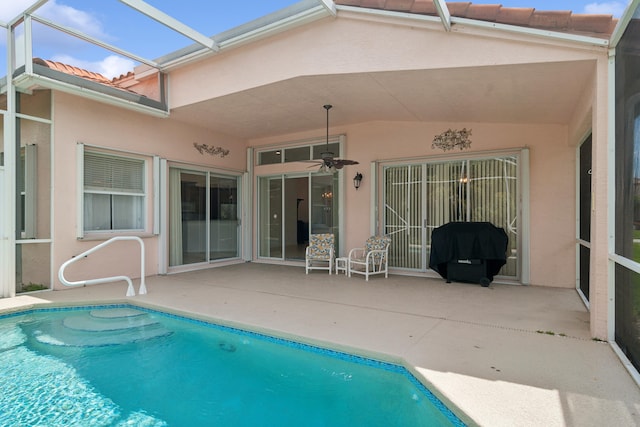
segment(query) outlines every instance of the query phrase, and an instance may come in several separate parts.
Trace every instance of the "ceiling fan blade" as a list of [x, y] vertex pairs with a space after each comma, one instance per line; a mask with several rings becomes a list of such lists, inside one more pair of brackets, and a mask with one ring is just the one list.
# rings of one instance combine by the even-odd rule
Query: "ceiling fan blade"
[[346, 159], [335, 159], [334, 163], [338, 164], [338, 163], [342, 165], [342, 166], [347, 165], [355, 165], [360, 163], [357, 161]]

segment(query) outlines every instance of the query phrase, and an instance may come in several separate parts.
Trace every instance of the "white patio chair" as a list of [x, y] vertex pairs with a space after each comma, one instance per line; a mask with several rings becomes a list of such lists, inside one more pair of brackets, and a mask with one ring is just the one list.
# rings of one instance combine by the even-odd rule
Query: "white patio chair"
[[349, 277], [351, 277], [352, 273], [364, 275], [367, 282], [370, 275], [383, 274], [388, 278], [388, 253], [391, 240], [390, 236], [372, 236], [366, 240], [364, 248], [355, 248], [350, 250], [348, 260], [348, 267]]
[[329, 233], [325, 233], [323, 234], [310, 234], [309, 245], [306, 249], [305, 254], [305, 265], [306, 275], [311, 270], [317, 269], [322, 270], [328, 270], [332, 275], [334, 258], [334, 235]]

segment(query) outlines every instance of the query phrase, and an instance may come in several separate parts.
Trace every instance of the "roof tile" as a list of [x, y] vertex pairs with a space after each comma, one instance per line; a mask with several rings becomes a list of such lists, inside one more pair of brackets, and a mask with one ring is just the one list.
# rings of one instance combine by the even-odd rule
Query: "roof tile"
[[573, 14], [571, 15], [571, 26], [577, 30], [585, 32], [602, 33], [612, 34], [616, 21], [612, 19], [611, 15], [574, 14]]
[[466, 16], [468, 10], [471, 5], [471, 2], [448, 2], [447, 6], [451, 15], [456, 16]]
[[498, 4], [476, 5], [472, 4], [468, 9], [466, 18], [487, 21], [491, 22], [495, 21], [499, 13], [502, 6]]
[[496, 21], [502, 23], [516, 25], [525, 26], [529, 25], [530, 21], [535, 9], [533, 8], [511, 8], [501, 7], [500, 11], [497, 16]]
[[386, 0], [386, 9], [396, 11], [405, 12], [409, 12], [415, 1], [413, 0]]
[[359, 7], [361, 2], [361, 0], [342, 0], [340, 1], [336, 1], [336, 3], [341, 5], [348, 6], [354, 6]]
[[361, 7], [372, 8], [382, 9], [386, 9], [385, 6], [386, 1], [384, 0], [361, 0]]
[[101, 74], [63, 63], [39, 58], [34, 58], [32, 63], [46, 67], [50, 69], [81, 78], [95, 82], [118, 89], [133, 93], [139, 94], [123, 86], [124, 82], [133, 78], [134, 73], [130, 72], [125, 75], [120, 76], [111, 80]]
[[415, 0], [412, 8], [411, 9], [411, 13], [431, 15], [437, 14], [437, 10], [434, 5], [433, 0]]
[[566, 30], [570, 27], [572, 12], [570, 11], [541, 11], [533, 14], [530, 21], [531, 27], [561, 30]]
[[[608, 37], [613, 31], [617, 22], [612, 15], [575, 14], [570, 11], [538, 11], [534, 8], [503, 7], [499, 4], [490, 4], [484, 5], [467, 2], [446, 2], [452, 17], [472, 19], [541, 29], [591, 35], [599, 37]], [[334, 0], [337, 5], [351, 6], [436, 16], [437, 10], [432, 0]]]
[[111, 85], [111, 81], [102, 75], [98, 73], [93, 72], [73, 66], [59, 62], [52, 61], [39, 58], [34, 58], [32, 63], [39, 65], [58, 71], [75, 76], [94, 81], [102, 84]]

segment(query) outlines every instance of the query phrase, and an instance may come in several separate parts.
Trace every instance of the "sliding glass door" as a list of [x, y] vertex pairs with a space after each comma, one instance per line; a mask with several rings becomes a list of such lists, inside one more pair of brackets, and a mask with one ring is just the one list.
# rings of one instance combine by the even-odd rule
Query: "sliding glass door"
[[519, 208], [518, 159], [515, 155], [503, 157], [389, 166], [384, 168], [384, 231], [393, 237], [390, 252], [390, 266], [405, 269], [421, 271], [427, 271], [432, 229], [452, 221], [487, 221], [505, 229], [509, 238], [508, 261], [499, 274], [516, 278], [519, 274], [517, 225]]
[[191, 264], [202, 263], [239, 257], [240, 227], [238, 197], [239, 177], [220, 175], [204, 171], [193, 171], [170, 167], [169, 182], [170, 203], [169, 212], [170, 251], [169, 262], [170, 267]]
[[337, 175], [323, 174], [307, 174], [299, 176], [286, 176], [282, 175], [258, 178], [259, 199], [258, 216], [258, 254], [260, 258], [269, 258], [283, 260], [304, 260], [309, 233], [334, 233], [338, 242]]

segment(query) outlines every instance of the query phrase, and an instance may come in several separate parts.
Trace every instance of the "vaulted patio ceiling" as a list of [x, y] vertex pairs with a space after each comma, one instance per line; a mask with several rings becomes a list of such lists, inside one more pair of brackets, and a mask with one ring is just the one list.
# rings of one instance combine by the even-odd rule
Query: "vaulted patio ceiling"
[[239, 138], [250, 139], [281, 135], [323, 128], [325, 118], [322, 107], [326, 103], [334, 104], [330, 124], [337, 126], [374, 121], [442, 121], [458, 123], [462, 126], [473, 122], [512, 123], [538, 123], [567, 124], [594, 71], [594, 63], [585, 61], [505, 66], [385, 72], [341, 75], [323, 75], [299, 77], [186, 106], [170, 111], [174, 119], [220, 132]]

